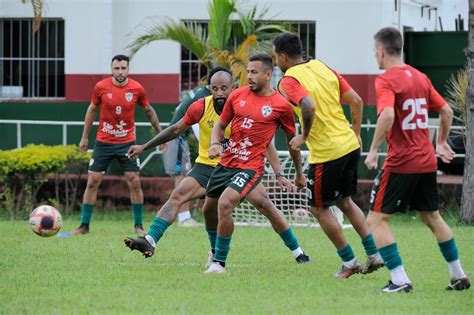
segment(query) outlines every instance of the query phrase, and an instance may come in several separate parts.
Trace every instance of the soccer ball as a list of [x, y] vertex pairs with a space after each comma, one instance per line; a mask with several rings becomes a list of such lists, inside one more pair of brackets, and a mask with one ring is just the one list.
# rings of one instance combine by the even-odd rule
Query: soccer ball
[[51, 206], [47, 205], [42, 205], [33, 210], [29, 218], [30, 226], [33, 232], [40, 236], [47, 237], [51, 236], [57, 233], [60, 229], [62, 225], [62, 219], [61, 215], [57, 209]]
[[298, 208], [298, 209], [293, 210], [292, 214], [294, 221], [299, 222], [306, 222], [309, 218], [309, 216], [308, 211], [302, 208]]

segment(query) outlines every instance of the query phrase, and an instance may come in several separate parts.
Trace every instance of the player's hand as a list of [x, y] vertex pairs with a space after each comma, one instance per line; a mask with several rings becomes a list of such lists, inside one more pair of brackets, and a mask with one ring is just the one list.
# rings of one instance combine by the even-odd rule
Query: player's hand
[[86, 138], [81, 138], [79, 145], [80, 151], [83, 153], [87, 152], [88, 148], [88, 139]]
[[213, 159], [222, 155], [223, 151], [222, 149], [222, 145], [218, 144], [214, 144], [212, 145], [211, 145], [208, 151], [209, 158], [212, 159]]
[[447, 143], [448, 142], [443, 142], [445, 143], [437, 144], [436, 147], [436, 152], [444, 163], [449, 163], [454, 159], [455, 153]]
[[291, 148], [291, 149], [296, 150], [300, 150], [301, 145], [303, 145], [306, 141], [306, 139], [302, 136], [304, 135], [299, 135], [294, 137], [290, 140], [289, 144]]
[[143, 145], [134, 145], [130, 147], [127, 153], [128, 158], [131, 159], [136, 159], [140, 153], [144, 152]]
[[166, 143], [162, 144], [159, 146], [160, 151], [162, 152], [166, 152], [168, 149], [168, 144]]
[[306, 176], [305, 178], [304, 174], [296, 174], [295, 177], [295, 184], [298, 190], [299, 191], [303, 190], [306, 186]]
[[294, 192], [296, 191], [296, 188], [294, 184], [284, 176], [278, 176], [277, 179], [279, 185], [282, 189], [283, 191]]
[[378, 163], [378, 155], [376, 150], [370, 150], [364, 162], [368, 169], [377, 169]]

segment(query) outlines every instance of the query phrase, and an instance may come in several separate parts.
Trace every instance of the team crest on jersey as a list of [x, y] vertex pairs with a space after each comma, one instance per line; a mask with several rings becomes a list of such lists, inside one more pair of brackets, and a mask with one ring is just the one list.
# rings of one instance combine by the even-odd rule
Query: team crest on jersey
[[240, 107], [246, 106], [245, 105], [246, 101], [244, 100], [240, 100], [239, 105], [240, 103]]
[[264, 105], [262, 108], [262, 113], [264, 117], [268, 117], [272, 112], [272, 107], [268, 105]]
[[112, 93], [107, 93], [107, 97], [110, 99], [112, 99]]
[[129, 92], [125, 94], [125, 97], [128, 102], [129, 102], [131, 101], [133, 97], [133, 93]]

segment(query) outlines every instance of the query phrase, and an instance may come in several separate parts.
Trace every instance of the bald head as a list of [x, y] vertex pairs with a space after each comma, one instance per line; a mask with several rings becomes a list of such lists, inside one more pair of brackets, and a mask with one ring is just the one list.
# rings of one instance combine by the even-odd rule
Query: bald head
[[232, 91], [232, 78], [231, 74], [227, 71], [217, 71], [210, 79], [210, 90], [213, 96], [214, 106], [217, 113], [220, 114], [225, 103], [228, 97]]

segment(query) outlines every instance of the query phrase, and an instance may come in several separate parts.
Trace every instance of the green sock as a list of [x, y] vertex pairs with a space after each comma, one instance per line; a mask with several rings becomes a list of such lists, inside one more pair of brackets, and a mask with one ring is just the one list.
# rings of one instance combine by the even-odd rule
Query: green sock
[[373, 238], [372, 234], [368, 234], [362, 241], [363, 246], [365, 250], [367, 256], [371, 256], [372, 255], [377, 254], [378, 251]]
[[154, 240], [156, 243], [160, 239], [165, 232], [169, 225], [169, 223], [165, 220], [159, 217], [155, 217], [153, 221], [147, 234], [151, 236]]
[[215, 251], [214, 260], [225, 263], [228, 254], [230, 249], [230, 245], [231, 239], [233, 237], [224, 237], [217, 235], [216, 240]]
[[454, 238], [453, 238], [449, 240], [438, 244], [442, 254], [444, 258], [448, 263], [459, 259], [458, 250], [454, 240]]
[[215, 230], [211, 230], [206, 228], [206, 230], [208, 234], [208, 238], [210, 242], [211, 249], [215, 254], [216, 243], [217, 231]]
[[81, 223], [84, 224], [89, 224], [91, 220], [93, 205], [89, 204], [83, 204], [82, 206]]
[[338, 254], [343, 261], [349, 261], [355, 258], [355, 256], [349, 243], [342, 249], [337, 251]]
[[287, 230], [279, 234], [281, 238], [284, 242], [287, 247], [292, 251], [298, 249], [296, 248], [300, 247], [297, 239], [290, 228], [287, 229]]
[[134, 224], [137, 224], [142, 225], [143, 221], [143, 203], [138, 203], [140, 204], [132, 204], [133, 214]]
[[400, 266], [402, 266], [402, 261], [398, 251], [397, 243], [396, 242], [387, 246], [379, 248], [379, 251], [385, 263], [385, 266], [390, 270], [392, 270]]

